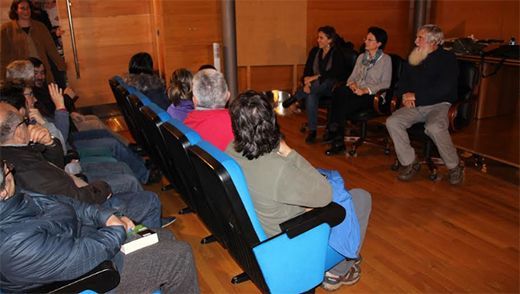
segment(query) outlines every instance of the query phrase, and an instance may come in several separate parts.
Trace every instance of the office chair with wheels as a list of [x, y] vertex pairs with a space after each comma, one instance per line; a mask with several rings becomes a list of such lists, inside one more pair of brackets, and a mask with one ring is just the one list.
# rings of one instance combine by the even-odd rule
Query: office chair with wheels
[[238, 163], [226, 154], [207, 142], [201, 140], [198, 144], [189, 148], [189, 153], [199, 178], [204, 180], [202, 185], [203, 193], [211, 198], [209, 203], [216, 216], [216, 221], [221, 223], [228, 242], [228, 251], [245, 272], [231, 279], [234, 284], [249, 279], [263, 292], [282, 293], [301, 293], [309, 290], [322, 283], [324, 272], [345, 258], [327, 245], [331, 228], [341, 222], [345, 215], [345, 209], [334, 202], [323, 208], [316, 208], [280, 225], [282, 233], [268, 239], [262, 228], [255, 212], [252, 200], [249, 195], [246, 180]]
[[[382, 117], [387, 116], [391, 113], [390, 106], [393, 95], [394, 88], [400, 76], [404, 62], [405, 62], [401, 57], [395, 54], [389, 54], [392, 62], [392, 75], [390, 87], [386, 89], [382, 89], [375, 94], [374, 99], [373, 108], [362, 111], [348, 118], [352, 122], [360, 125], [359, 132], [359, 136], [346, 136], [344, 141], [353, 142], [351, 149], [348, 151], [348, 155], [355, 157], [357, 156], [357, 149], [365, 143], [369, 143], [379, 145], [381, 140], [383, 141], [384, 153], [388, 155], [390, 154], [390, 144], [387, 136], [380, 138], [373, 139], [367, 138], [368, 128], [369, 122]], [[379, 125], [384, 128], [383, 124]]]
[[[478, 67], [472, 62], [468, 61], [458, 60], [458, 66], [459, 68], [457, 98], [456, 102], [452, 104], [448, 112], [449, 126], [450, 133], [456, 132], [470, 124], [474, 118], [476, 102], [477, 101], [476, 88], [480, 77]], [[438, 176], [438, 170], [437, 166], [444, 164], [441, 158], [433, 157], [437, 152], [436, 146], [431, 138], [425, 134], [424, 123], [417, 123], [408, 129], [409, 139], [421, 142], [423, 147], [423, 160], [420, 164], [426, 164], [430, 172], [429, 178], [433, 181], [437, 180]], [[401, 97], [394, 97], [391, 104], [392, 112], [401, 106]], [[392, 170], [398, 170], [400, 166], [400, 162], [396, 159], [394, 163], [391, 167]]]

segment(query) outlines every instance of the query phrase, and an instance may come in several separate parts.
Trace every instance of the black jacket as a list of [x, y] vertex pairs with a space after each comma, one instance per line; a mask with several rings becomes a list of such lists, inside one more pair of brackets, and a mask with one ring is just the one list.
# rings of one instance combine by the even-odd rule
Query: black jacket
[[443, 102], [455, 102], [457, 98], [458, 67], [456, 57], [452, 52], [449, 52], [439, 47], [438, 49], [430, 53], [422, 63], [416, 66], [411, 66], [408, 62], [405, 66], [402, 74], [398, 82], [397, 87], [396, 95], [401, 96], [407, 92], [414, 92], [416, 97], [415, 106], [425, 106], [437, 104]]
[[61, 148], [61, 144], [54, 144], [50, 147], [39, 144], [26, 146], [4, 146], [0, 147], [0, 151], [4, 159], [15, 165], [15, 170], [14, 175], [17, 186], [23, 189], [47, 195], [63, 195], [74, 198], [80, 201], [99, 204], [105, 202], [107, 198], [111, 193], [111, 189], [107, 183], [100, 181], [92, 182], [87, 186], [79, 188], [68, 174], [63, 170], [63, 152]]
[[[337, 82], [340, 81], [342, 82], [347, 80], [348, 76], [347, 67], [344, 56], [340, 49], [332, 47], [328, 54], [332, 60], [331, 68], [327, 71], [321, 71], [319, 81], [322, 82], [325, 80], [329, 79]], [[318, 51], [321, 50], [319, 47], [314, 47], [309, 53], [304, 70], [304, 77], [316, 75], [313, 71], [314, 58], [315, 58]], [[322, 63], [326, 64], [326, 60]], [[319, 55], [321, 57], [321, 51]]]

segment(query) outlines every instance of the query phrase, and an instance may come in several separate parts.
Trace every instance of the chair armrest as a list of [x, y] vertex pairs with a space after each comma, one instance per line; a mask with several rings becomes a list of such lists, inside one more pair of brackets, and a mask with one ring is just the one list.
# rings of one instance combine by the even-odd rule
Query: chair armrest
[[373, 108], [375, 112], [381, 115], [383, 115], [387, 114], [381, 108], [381, 104], [384, 104], [388, 103], [386, 101], [388, 95], [384, 96], [383, 95], [384, 93], [388, 94], [391, 89], [389, 88], [385, 88], [387, 89], [382, 89], [377, 92], [374, 97], [373, 102]]
[[448, 111], [449, 128], [451, 132], [456, 132], [458, 131], [463, 127], [456, 125], [456, 120], [458, 113], [459, 109], [465, 105], [470, 105], [476, 103], [477, 97], [473, 95], [470, 99], [462, 101], [461, 100], [457, 101], [451, 105]]
[[400, 108], [401, 101], [400, 97], [396, 96], [393, 96], [391, 101], [390, 104], [390, 109], [391, 113], [395, 112], [398, 108]]
[[327, 206], [319, 208], [315, 208], [305, 213], [287, 221], [279, 225], [283, 233], [286, 233], [289, 238], [293, 238], [323, 223], [327, 223], [331, 228], [337, 225], [342, 222], [345, 217], [346, 213], [344, 208], [340, 205], [331, 201]]
[[115, 288], [120, 283], [120, 275], [113, 265], [112, 261], [106, 260], [89, 272], [73, 280], [56, 282], [44, 285], [40, 287], [28, 290], [27, 293], [78, 293], [85, 290], [91, 290], [100, 293], [105, 293]]

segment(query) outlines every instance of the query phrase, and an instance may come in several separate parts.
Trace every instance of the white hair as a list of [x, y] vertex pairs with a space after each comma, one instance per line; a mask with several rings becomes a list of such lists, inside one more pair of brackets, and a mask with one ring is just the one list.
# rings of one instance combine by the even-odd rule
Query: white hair
[[228, 89], [226, 81], [223, 74], [213, 69], [205, 69], [196, 73], [193, 78], [193, 94], [196, 98], [197, 102], [197, 107], [212, 109], [224, 108], [228, 98]]
[[426, 33], [426, 38], [427, 42], [433, 44], [437, 45], [441, 45], [442, 44], [444, 39], [444, 35], [441, 28], [439, 26], [432, 24], [428, 24], [421, 26], [419, 30], [424, 30]]

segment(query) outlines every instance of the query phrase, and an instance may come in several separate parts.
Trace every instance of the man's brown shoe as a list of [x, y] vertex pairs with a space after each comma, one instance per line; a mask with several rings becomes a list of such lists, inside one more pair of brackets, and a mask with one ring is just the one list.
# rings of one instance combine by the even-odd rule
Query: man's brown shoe
[[411, 164], [403, 167], [399, 173], [398, 178], [399, 180], [404, 181], [408, 181], [410, 180], [419, 172], [420, 168], [420, 164], [417, 160], [413, 160], [415, 161]]
[[458, 166], [454, 168], [449, 170], [449, 180], [450, 184], [455, 185], [459, 184], [463, 181], [464, 175], [464, 168], [460, 166]]

